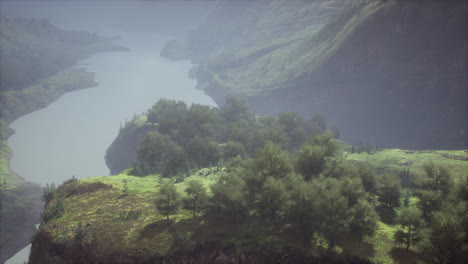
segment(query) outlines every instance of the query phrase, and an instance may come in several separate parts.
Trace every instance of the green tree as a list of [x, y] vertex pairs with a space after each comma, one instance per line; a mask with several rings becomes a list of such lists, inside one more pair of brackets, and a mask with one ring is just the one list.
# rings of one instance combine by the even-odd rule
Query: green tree
[[425, 185], [427, 189], [435, 191], [440, 191], [445, 196], [449, 192], [451, 184], [451, 175], [448, 170], [446, 166], [437, 165], [431, 161], [424, 164], [423, 167], [427, 177]]
[[316, 211], [320, 220], [320, 232], [327, 238], [329, 245], [328, 244], [329, 251], [333, 249], [335, 245], [336, 236], [348, 230], [351, 218], [350, 215], [350, 209], [348, 201], [341, 193], [338, 181], [334, 179], [319, 179], [319, 186], [318, 190], [319, 194], [318, 198]]
[[352, 219], [351, 224], [351, 229], [358, 233], [359, 237], [359, 241], [362, 242], [363, 237], [366, 235], [373, 235], [377, 229], [377, 225], [379, 218], [373, 206], [368, 202], [364, 199], [360, 199], [357, 203], [351, 210]]
[[211, 206], [214, 212], [220, 216], [231, 217], [236, 220], [240, 220], [247, 215], [247, 202], [245, 190], [245, 182], [241, 177], [234, 173], [224, 174], [220, 176], [216, 183], [211, 186], [212, 197], [210, 199]]
[[338, 146], [336, 142], [334, 141], [333, 140], [333, 135], [330, 131], [326, 131], [326, 132], [319, 134], [315, 135], [312, 139], [312, 144], [319, 146], [324, 150], [324, 155], [327, 156], [331, 156], [335, 155], [338, 150]]
[[357, 204], [359, 200], [364, 199], [366, 196], [366, 192], [365, 192], [360, 178], [359, 177], [355, 177], [349, 176], [351, 177], [345, 177], [340, 181], [341, 187], [340, 187], [342, 195], [347, 199], [350, 206], [353, 206]]
[[282, 180], [279, 180], [269, 176], [266, 180], [258, 196], [258, 210], [260, 215], [266, 218], [271, 218], [274, 222], [280, 214], [285, 210], [287, 198], [287, 191], [285, 185]]
[[204, 206], [206, 202], [207, 198], [207, 195], [206, 188], [201, 181], [189, 181], [186, 188], [185, 187], [185, 191], [187, 194], [187, 198], [185, 199], [186, 203], [186, 207], [191, 210], [192, 210], [193, 214], [193, 218], [195, 218], [197, 213], [199, 213]]
[[253, 117], [253, 116], [249, 110], [245, 100], [239, 97], [238, 97], [231, 96], [226, 98], [226, 101], [224, 105], [221, 109], [221, 115], [224, 120], [225, 123], [229, 123], [236, 122], [242, 119], [249, 119]]
[[160, 99], [148, 112], [148, 121], [153, 123], [157, 123], [160, 132], [166, 134], [170, 134], [174, 131], [179, 130], [181, 125], [185, 124], [187, 113], [188, 112], [187, 105], [183, 101], [179, 101], [164, 99]]
[[172, 183], [166, 183], [161, 185], [157, 193], [156, 204], [156, 208], [164, 215], [165, 215], [167, 220], [169, 220], [170, 215], [175, 214], [180, 206], [180, 195], [177, 190], [175, 185]]
[[246, 155], [246, 151], [244, 146], [242, 143], [234, 141], [228, 141], [222, 148], [222, 157], [226, 160], [228, 160], [234, 158], [238, 156], [243, 157]]
[[326, 165], [326, 159], [324, 150], [319, 146], [310, 144], [306, 144], [300, 149], [298, 157], [296, 163], [297, 172], [304, 176], [305, 180], [310, 180], [311, 178], [316, 177], [325, 169]]
[[468, 238], [468, 203], [464, 202], [459, 202], [455, 204], [446, 203], [441, 211], [433, 213], [429, 227], [426, 239], [423, 243], [422, 250], [428, 263], [433, 263], [450, 264], [448, 263], [458, 264], [467, 263], [468, 259], [468, 248], [467, 244]]
[[168, 176], [173, 175], [182, 170], [186, 170], [186, 165], [187, 163], [184, 150], [176, 143], [171, 140], [169, 136], [161, 134], [157, 132], [149, 132], [143, 139], [137, 152], [139, 164], [142, 174], [150, 174], [163, 173], [163, 176]]
[[289, 149], [293, 150], [297, 150], [298, 147], [304, 143], [308, 135], [307, 126], [306, 121], [300, 116], [294, 112], [286, 112], [279, 114], [278, 122], [279, 124], [287, 134], [289, 145]]
[[357, 171], [357, 172], [361, 179], [364, 188], [366, 192], [373, 193], [377, 192], [376, 191], [377, 181], [375, 171], [373, 168], [367, 165], [368, 166], [360, 166]]
[[315, 182], [307, 182], [300, 178], [290, 186], [288, 204], [286, 211], [288, 221], [292, 223], [295, 230], [303, 242], [309, 243], [314, 233], [318, 229], [319, 221], [317, 214], [317, 203], [319, 194], [316, 190]]
[[219, 148], [218, 143], [210, 139], [201, 137], [201, 136], [196, 135], [190, 142], [187, 147], [187, 152], [189, 155], [191, 160], [195, 161], [199, 167], [207, 167], [216, 164], [219, 160], [221, 156], [221, 152]]
[[325, 118], [321, 115], [320, 114], [316, 114], [311, 120], [311, 122], [313, 126], [314, 134], [324, 133], [327, 127], [327, 126]]
[[218, 129], [218, 118], [217, 111], [209, 106], [197, 104], [192, 104], [188, 110], [187, 117], [185, 120], [185, 124], [183, 124], [184, 129], [183, 133], [185, 137], [192, 137], [196, 135], [203, 137], [217, 137]]
[[399, 207], [400, 205], [401, 191], [401, 187], [399, 181], [392, 175], [387, 174], [382, 176], [378, 193], [379, 197], [378, 200], [383, 204], [391, 208]]
[[265, 179], [269, 176], [278, 179], [283, 178], [293, 170], [292, 164], [289, 159], [289, 155], [281, 149], [281, 147], [270, 142], [263, 148], [257, 152], [257, 157], [253, 160], [252, 165], [252, 170], [255, 174], [259, 174]]
[[422, 224], [422, 212], [418, 208], [414, 207], [404, 207], [399, 210], [397, 218], [397, 222], [401, 228], [395, 234], [395, 238], [396, 242], [403, 243], [405, 244], [407, 249], [418, 241], [420, 237], [418, 231]]
[[424, 218], [428, 220], [433, 212], [441, 209], [442, 207], [443, 201], [443, 197], [440, 191], [428, 190], [417, 190], [416, 195], [419, 199], [418, 203], [418, 207], [422, 210]]

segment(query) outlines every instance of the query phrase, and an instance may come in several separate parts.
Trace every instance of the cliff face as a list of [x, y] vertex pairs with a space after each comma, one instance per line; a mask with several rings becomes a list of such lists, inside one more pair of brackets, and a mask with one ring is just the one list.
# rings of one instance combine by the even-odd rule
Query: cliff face
[[118, 135], [106, 151], [105, 160], [111, 175], [117, 174], [131, 167], [133, 162], [137, 160], [137, 151], [141, 142], [148, 132], [157, 130], [157, 125], [146, 122], [146, 116], [142, 116], [137, 118], [136, 118], [127, 124], [120, 130]]
[[[309, 117], [318, 111], [342, 130], [343, 139], [349, 142], [367, 142], [373, 145], [422, 149], [467, 148], [467, 143], [466, 38], [467, 7], [464, 1], [419, 1], [371, 0], [350, 3], [347, 7], [333, 5], [334, 1], [293, 2], [309, 8], [295, 9], [288, 1], [272, 1], [260, 10], [255, 7], [238, 12], [252, 19], [244, 19], [239, 27], [249, 29], [233, 31], [229, 38], [241, 40], [231, 42], [219, 40], [223, 44], [200, 40], [195, 44], [191, 37], [185, 43], [195, 61], [200, 63], [193, 71], [198, 81], [198, 87], [206, 91], [218, 104], [222, 104], [226, 95], [233, 94], [246, 96], [251, 106], [257, 113], [264, 114], [285, 111], [296, 111]], [[219, 29], [205, 25], [241, 23], [227, 17], [217, 21], [212, 16], [196, 33], [209, 31], [216, 36]], [[204, 43], [213, 49], [209, 52], [200, 48]], [[274, 24], [272, 17], [278, 18]]]

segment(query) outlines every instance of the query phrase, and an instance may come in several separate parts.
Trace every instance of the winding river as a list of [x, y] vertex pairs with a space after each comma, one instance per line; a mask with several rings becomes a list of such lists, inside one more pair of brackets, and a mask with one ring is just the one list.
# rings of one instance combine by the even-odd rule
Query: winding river
[[11, 127], [17, 131], [8, 141], [14, 154], [11, 160], [12, 169], [27, 180], [44, 185], [52, 182], [59, 184], [73, 176], [80, 178], [98, 175], [108, 175], [109, 171], [104, 162], [105, 151], [117, 135], [120, 125], [135, 114], [143, 113], [160, 98], [168, 98], [182, 100], [188, 103], [195, 103], [215, 105], [211, 98], [195, 88], [195, 81], [188, 78], [188, 71], [191, 65], [188, 61], [176, 62], [159, 57], [159, 53], [168, 37], [145, 33], [128, 33], [119, 32], [121, 39], [117, 44], [130, 48], [130, 52], [112, 52], [97, 54], [77, 65], [96, 73], [97, 87], [73, 92], [66, 94], [46, 108], [27, 115], [14, 122]]
[[[110, 52], [97, 54], [79, 63], [77, 67], [85, 67], [88, 71], [95, 72], [98, 86], [65, 94], [58, 100], [45, 108], [22, 117], [10, 125], [16, 132], [8, 141], [14, 154], [11, 160], [12, 169], [27, 180], [38, 183], [44, 186], [49, 183], [59, 184], [73, 176], [80, 178], [99, 175], [108, 175], [109, 171], [104, 162], [105, 151], [117, 135], [120, 125], [137, 114], [143, 113], [160, 98], [166, 98], [182, 100], [188, 103], [197, 103], [215, 106], [215, 102], [201, 91], [195, 89], [196, 82], [188, 77], [188, 72], [191, 65], [188, 61], [175, 62], [158, 56], [168, 37], [144, 32], [113, 32], [121, 37], [116, 44], [130, 48], [129, 52]], [[28, 248], [5, 263], [22, 263], [27, 260]]]

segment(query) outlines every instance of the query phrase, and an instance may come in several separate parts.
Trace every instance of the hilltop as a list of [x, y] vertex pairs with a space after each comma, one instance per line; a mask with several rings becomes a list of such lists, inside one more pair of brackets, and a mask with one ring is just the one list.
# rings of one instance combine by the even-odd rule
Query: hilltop
[[[468, 201], [465, 192], [468, 185], [468, 150], [446, 151], [415, 151], [396, 149], [377, 149], [361, 145], [350, 146], [336, 139], [338, 133], [326, 130], [326, 122], [318, 117], [308, 120], [291, 113], [262, 117], [254, 116], [240, 99], [229, 98], [227, 104], [219, 109], [196, 104], [189, 106], [180, 101], [161, 99], [145, 115], [137, 116], [122, 127], [117, 138], [107, 152], [107, 162], [114, 171], [127, 164], [128, 168], [113, 176], [90, 177], [79, 181], [73, 178], [58, 186], [47, 186], [44, 196], [46, 203], [40, 226], [34, 233], [30, 263], [217, 263], [389, 263], [427, 261], [443, 258], [450, 262], [463, 263], [468, 257], [466, 250], [466, 207]], [[445, 218], [454, 219], [447, 225], [458, 232], [441, 235], [437, 232], [446, 225]], [[454, 242], [455, 247], [444, 248], [445, 238]]]

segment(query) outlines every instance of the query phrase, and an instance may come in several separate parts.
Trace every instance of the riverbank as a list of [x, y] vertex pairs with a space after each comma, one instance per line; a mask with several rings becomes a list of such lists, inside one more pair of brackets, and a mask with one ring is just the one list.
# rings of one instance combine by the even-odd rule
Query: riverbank
[[[37, 82], [20, 90], [0, 91], [1, 116], [3, 117], [1, 129], [0, 154], [0, 176], [2, 205], [0, 219], [1, 246], [0, 251], [0, 263], [4, 262], [29, 243], [33, 224], [37, 224], [43, 207], [42, 197], [42, 188], [39, 184], [28, 181], [13, 171], [10, 166], [10, 161], [13, 153], [6, 141], [16, 132], [8, 127], [11, 123], [21, 117], [38, 110], [44, 108], [61, 97], [65, 93], [94, 87], [98, 84], [94, 80], [95, 74], [87, 71], [83, 68], [70, 67]], [[109, 45], [107, 51], [122, 51], [128, 49]], [[100, 47], [97, 52], [106, 51], [105, 47]]]
[[1, 264], [30, 242], [30, 237], [32, 229], [32, 225], [38, 223], [40, 213], [43, 207], [43, 203], [41, 199], [42, 193], [42, 188], [39, 184], [30, 182], [14, 172], [10, 167], [10, 160], [13, 154], [11, 148], [7, 145], [7, 140], [15, 132], [8, 128], [11, 122], [20, 117], [45, 107], [60, 97], [64, 93], [93, 87], [97, 84], [94, 80], [94, 74], [79, 68], [69, 68], [24, 89], [17, 91], [9, 91], [1, 92], [1, 103], [5, 120], [3, 132], [5, 136], [0, 143], [0, 169], [2, 188], [1, 196], [3, 207], [1, 211], [1, 219], [0, 223], [2, 238], [2, 244], [0, 258]]

